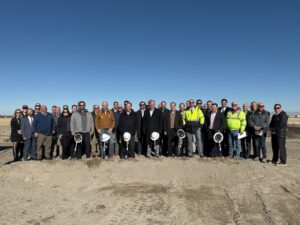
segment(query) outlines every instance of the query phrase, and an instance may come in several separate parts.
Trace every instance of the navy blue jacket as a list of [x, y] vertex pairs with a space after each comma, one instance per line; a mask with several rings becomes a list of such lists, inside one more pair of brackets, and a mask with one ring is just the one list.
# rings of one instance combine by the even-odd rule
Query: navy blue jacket
[[36, 133], [40, 133], [47, 136], [52, 135], [52, 133], [54, 129], [55, 126], [54, 121], [53, 115], [50, 113], [48, 113], [44, 115], [41, 112], [34, 117], [33, 126], [33, 132]]

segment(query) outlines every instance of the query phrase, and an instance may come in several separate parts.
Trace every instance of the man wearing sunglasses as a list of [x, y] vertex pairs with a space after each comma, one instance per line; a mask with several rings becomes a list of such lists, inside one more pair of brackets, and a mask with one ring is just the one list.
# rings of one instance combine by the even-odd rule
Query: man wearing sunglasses
[[[249, 126], [251, 127], [254, 132], [255, 138], [255, 143], [257, 154], [254, 160], [257, 160], [257, 157], [259, 157], [261, 161], [261, 162], [265, 163], [267, 159], [266, 149], [265, 140], [266, 138], [265, 133], [266, 133], [269, 126], [269, 123], [270, 117], [268, 113], [265, 109], [264, 107], [264, 103], [260, 102], [258, 105], [258, 109], [253, 113], [251, 115], [249, 119]], [[262, 153], [262, 158], [260, 157], [260, 153]]]
[[272, 163], [276, 164], [278, 166], [286, 166], [287, 159], [286, 152], [286, 145], [285, 147], [286, 139], [286, 132], [288, 117], [286, 113], [281, 109], [281, 104], [275, 104], [274, 107], [275, 114], [272, 117], [270, 125], [272, 144], [273, 156]]

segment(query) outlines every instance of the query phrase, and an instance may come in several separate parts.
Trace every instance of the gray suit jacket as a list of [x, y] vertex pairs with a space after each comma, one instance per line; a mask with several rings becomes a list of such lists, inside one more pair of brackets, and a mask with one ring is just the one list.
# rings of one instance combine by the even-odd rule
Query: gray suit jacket
[[24, 139], [28, 139], [32, 138], [33, 132], [33, 128], [32, 126], [34, 118], [32, 121], [32, 122], [31, 126], [28, 118], [27, 116], [21, 119], [21, 130], [22, 138]]

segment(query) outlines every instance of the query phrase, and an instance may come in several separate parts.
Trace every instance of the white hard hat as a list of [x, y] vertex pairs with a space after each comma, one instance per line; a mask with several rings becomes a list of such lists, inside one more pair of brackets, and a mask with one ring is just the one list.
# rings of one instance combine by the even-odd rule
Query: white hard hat
[[123, 138], [125, 142], [129, 141], [131, 138], [131, 134], [129, 132], [125, 132], [123, 135]]
[[103, 135], [102, 133], [101, 140], [103, 142], [107, 142], [110, 138], [110, 136], [109, 135], [104, 133]]
[[150, 137], [152, 141], [154, 141], [158, 140], [160, 136], [158, 132], [152, 132], [151, 137]]
[[217, 143], [221, 143], [222, 142], [224, 137], [222, 133], [220, 132], [216, 132], [213, 137], [214, 141]]

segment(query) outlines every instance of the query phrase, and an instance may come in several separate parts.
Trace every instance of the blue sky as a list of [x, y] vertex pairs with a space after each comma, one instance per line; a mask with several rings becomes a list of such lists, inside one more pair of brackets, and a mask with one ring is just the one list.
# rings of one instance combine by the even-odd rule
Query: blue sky
[[49, 107], [53, 104], [62, 105], [66, 103], [70, 105], [82, 99], [87, 101], [89, 109], [92, 104], [108, 100], [111, 106], [114, 100], [122, 101], [129, 98], [136, 107], [139, 101], [153, 98], [158, 101], [162, 100], [184, 102], [189, 98], [199, 98], [205, 101], [210, 99], [218, 103], [223, 97], [240, 102], [264, 101], [268, 109], [272, 110], [273, 104], [279, 101], [287, 111], [300, 111], [300, 1], [228, 0], [210, 1], [192, 0], [154, 0], [150, 1], [136, 0], [78, 1], [74, 0], [28, 1], [2, 0], [0, 4], [0, 49], [1, 103], [0, 114], [12, 114], [14, 109], [26, 103], [33, 107], [34, 102], [46, 103]]

